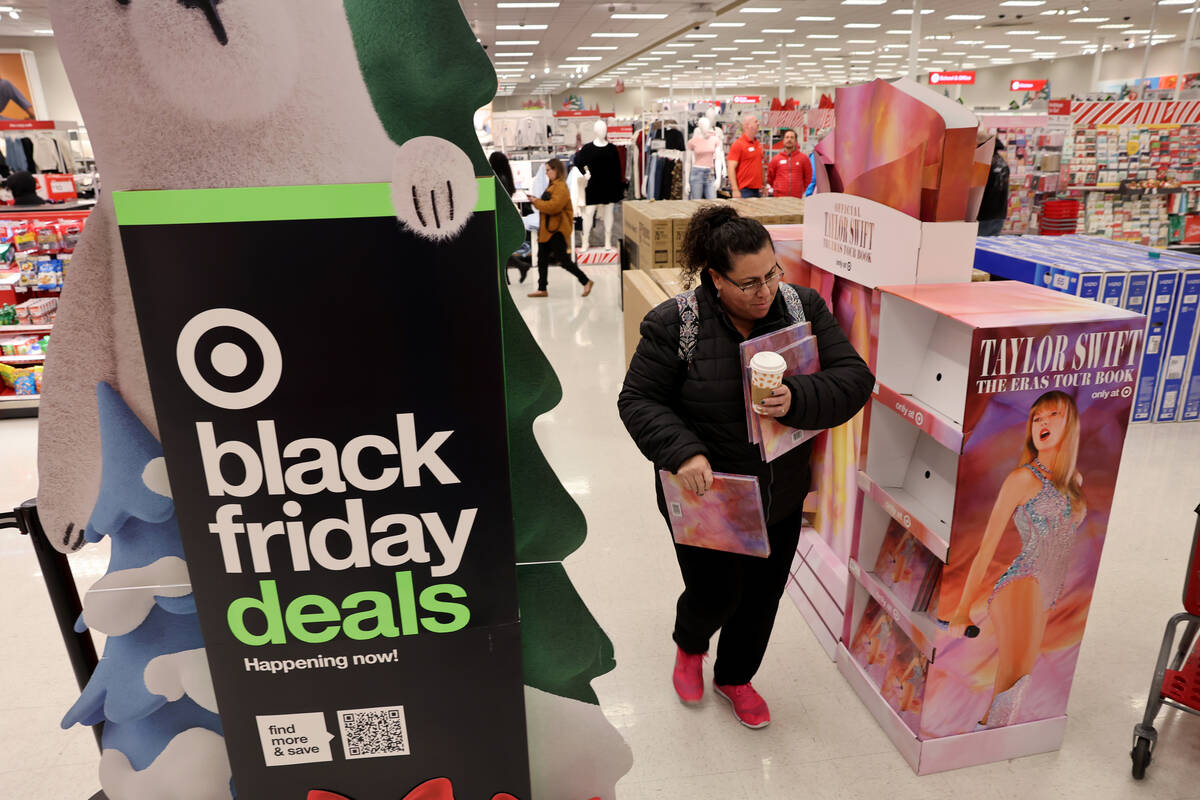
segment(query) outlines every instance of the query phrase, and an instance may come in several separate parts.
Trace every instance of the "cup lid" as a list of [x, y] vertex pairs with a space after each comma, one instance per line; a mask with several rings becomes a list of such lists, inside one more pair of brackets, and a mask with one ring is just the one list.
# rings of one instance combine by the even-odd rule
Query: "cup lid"
[[772, 351], [762, 351], [754, 355], [750, 362], [751, 368], [757, 370], [769, 373], [782, 372], [786, 370], [786, 360], [780, 355]]

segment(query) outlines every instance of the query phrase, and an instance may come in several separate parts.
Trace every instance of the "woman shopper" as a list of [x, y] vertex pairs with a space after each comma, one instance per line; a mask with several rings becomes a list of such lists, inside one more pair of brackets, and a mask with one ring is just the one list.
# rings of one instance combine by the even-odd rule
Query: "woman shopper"
[[557, 263], [578, 279], [583, 286], [582, 296], [587, 297], [595, 284], [576, 264], [568, 252], [568, 236], [574, 236], [574, 218], [569, 189], [565, 183], [566, 171], [561, 159], [553, 158], [546, 163], [546, 172], [549, 185], [541, 197], [531, 201], [540, 214], [540, 221], [538, 235], [539, 248], [538, 257], [538, 290], [530, 293], [528, 297], [548, 297], [548, 269], [551, 262]]
[[[699, 703], [703, 695], [702, 661], [713, 635], [721, 630], [713, 676], [714, 691], [731, 702], [736, 718], [748, 727], [761, 728], [771, 721], [767, 705], [750, 684], [765, 651], [799, 538], [803, 501], [809, 489], [811, 440], [768, 464], [762, 461], [758, 448], [747, 441], [739, 343], [790, 325], [796, 315], [780, 285], [782, 275], [769, 234], [761, 224], [725, 206], [707, 206], [693, 216], [683, 240], [683, 275], [690, 282], [698, 278], [695, 311], [671, 298], [650, 311], [641, 324], [641, 337], [618, 401], [621, 418], [640, 450], [656, 467], [674, 472], [686, 488], [700, 495], [712, 486], [712, 471], [758, 476], [772, 554], [766, 559], [682, 545], [674, 546], [685, 587], [677, 603], [673, 638], [677, 646], [673, 682], [681, 702]], [[790, 376], [763, 404], [767, 414], [792, 427], [809, 430], [831, 428], [850, 420], [868, 400], [875, 380], [816, 291], [805, 287], [789, 286], [816, 338], [822, 370], [812, 375]], [[662, 490], [656, 479], [659, 511], [670, 522]]]

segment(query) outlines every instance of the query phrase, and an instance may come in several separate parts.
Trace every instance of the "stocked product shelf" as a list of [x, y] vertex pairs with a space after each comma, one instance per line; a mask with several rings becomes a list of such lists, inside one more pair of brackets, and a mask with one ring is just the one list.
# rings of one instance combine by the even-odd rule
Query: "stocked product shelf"
[[[947, 560], [950, 543], [950, 525], [937, 519], [935, 514], [923, 503], [901, 487], [884, 487], [877, 483], [864, 471], [859, 471], [858, 476], [858, 484], [861, 491], [887, 513], [890, 517], [903, 525], [944, 564]], [[924, 520], [933, 520], [933, 525], [927, 525]]]
[[45, 358], [45, 354], [35, 354], [33, 355], [0, 355], [0, 362], [17, 365], [22, 364], [36, 364], [44, 362]]
[[873, 573], [864, 569], [853, 557], [849, 564], [850, 572], [869, 594], [900, 627], [922, 654], [931, 662], [935, 660], [936, 650], [935, 643], [939, 628], [935, 620], [926, 613], [911, 610]]

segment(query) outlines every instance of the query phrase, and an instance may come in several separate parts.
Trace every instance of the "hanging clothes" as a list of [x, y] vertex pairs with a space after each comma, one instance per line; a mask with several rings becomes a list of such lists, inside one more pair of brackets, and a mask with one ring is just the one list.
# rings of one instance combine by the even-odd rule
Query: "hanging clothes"
[[20, 138], [20, 143], [24, 151], [29, 172], [36, 174], [39, 170], [34, 154], [34, 148], [32, 140], [27, 137]]
[[19, 137], [7, 135], [4, 138], [6, 160], [11, 170], [14, 171], [30, 171], [23, 146]]

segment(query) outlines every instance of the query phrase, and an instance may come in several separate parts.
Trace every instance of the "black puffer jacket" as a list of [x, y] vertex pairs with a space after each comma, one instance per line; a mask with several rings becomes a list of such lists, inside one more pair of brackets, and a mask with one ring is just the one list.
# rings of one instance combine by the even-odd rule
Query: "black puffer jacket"
[[[680, 320], [674, 297], [650, 311], [641, 324], [641, 337], [618, 400], [619, 415], [641, 452], [659, 468], [674, 472], [690, 457], [704, 453], [714, 471], [759, 476], [768, 525], [778, 522], [800, 508], [809, 489], [812, 440], [767, 464], [762, 461], [758, 446], [748, 443], [738, 344], [792, 324], [780, 292], [770, 310], [746, 338], [739, 333], [719, 303], [709, 277], [696, 289], [700, 334], [690, 367], [678, 355]], [[811, 430], [832, 428], [849, 420], [865, 405], [873, 389], [874, 377], [816, 291], [795, 285], [817, 341], [822, 369], [817, 374], [787, 377], [784, 383], [793, 391], [790, 412], [780, 420], [790, 427]], [[664, 506], [660, 487], [659, 505]]]

